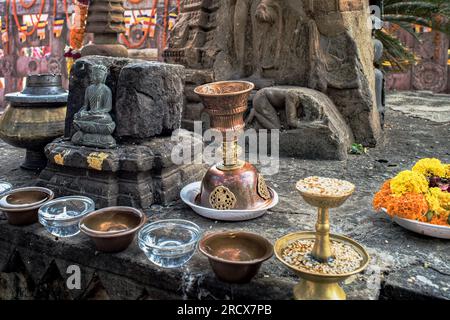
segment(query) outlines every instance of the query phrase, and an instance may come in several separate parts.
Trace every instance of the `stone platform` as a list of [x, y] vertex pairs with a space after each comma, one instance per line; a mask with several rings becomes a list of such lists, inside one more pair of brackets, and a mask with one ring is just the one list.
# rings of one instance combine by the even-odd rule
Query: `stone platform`
[[[179, 193], [184, 183], [197, 181], [201, 179], [205, 171], [205, 166], [196, 164], [174, 165], [171, 160], [171, 151], [175, 144], [171, 137], [155, 137], [151, 141], [143, 142], [139, 144], [123, 144], [114, 149], [99, 149], [76, 146], [65, 138], [58, 139], [47, 145], [45, 150], [49, 164], [42, 172], [36, 184], [53, 190], [57, 196], [77, 194], [92, 198], [96, 203], [97, 209], [109, 206], [132, 206], [142, 208], [147, 208], [156, 203], [166, 205], [179, 198]], [[185, 138], [193, 139], [193, 134], [183, 130]], [[201, 141], [191, 140], [200, 145]]]
[[[331, 212], [332, 231], [350, 236], [364, 245], [371, 255], [370, 265], [364, 273], [348, 280], [344, 285], [349, 299], [450, 299], [450, 242], [421, 236], [400, 228], [384, 215], [375, 213], [371, 206], [373, 194], [384, 180], [409, 167], [419, 158], [436, 157], [450, 163], [450, 125], [408, 117], [388, 109], [385, 142], [362, 156], [351, 155], [347, 161], [316, 161], [281, 158], [280, 171], [276, 176], [267, 177], [268, 183], [280, 193], [280, 204], [260, 219], [242, 223], [224, 223], [207, 220], [198, 216], [179, 201], [166, 206], [153, 205], [147, 212], [151, 221], [169, 218], [183, 218], [198, 223], [205, 231], [216, 230], [249, 230], [265, 236], [273, 242], [278, 238], [290, 232], [314, 229], [315, 210], [300, 199], [293, 185], [298, 179], [310, 175], [321, 175], [347, 179], [357, 184], [357, 191], [344, 206]], [[8, 225], [4, 217], [0, 215], [0, 298], [85, 299], [290, 299], [292, 290], [298, 278], [273, 258], [264, 264], [259, 274], [249, 285], [228, 285], [217, 280], [209, 267], [207, 259], [198, 252], [183, 269], [165, 270], [150, 264], [135, 243], [123, 253], [111, 255], [96, 252], [93, 245], [87, 237], [81, 235], [68, 239], [54, 239], [38, 224], [27, 227], [15, 227]], [[24, 153], [0, 143], [0, 179], [10, 180], [15, 186], [35, 184], [36, 174], [20, 170], [17, 159]], [[74, 264], [81, 266], [82, 290], [68, 290], [65, 285], [67, 267]]]

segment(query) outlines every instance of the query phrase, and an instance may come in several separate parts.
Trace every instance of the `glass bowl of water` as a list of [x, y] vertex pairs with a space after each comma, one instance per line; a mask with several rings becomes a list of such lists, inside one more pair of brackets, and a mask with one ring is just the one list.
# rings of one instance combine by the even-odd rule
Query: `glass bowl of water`
[[141, 229], [138, 235], [138, 245], [152, 263], [164, 268], [177, 268], [182, 266], [190, 260], [194, 254], [202, 234], [202, 232], [199, 226], [189, 221], [176, 219], [172, 220], [162, 220], [148, 224]]
[[8, 191], [12, 190], [12, 185], [10, 183], [2, 181], [0, 181], [0, 196], [8, 192]]
[[76, 235], [80, 232], [78, 223], [82, 217], [95, 210], [95, 204], [93, 200], [87, 197], [79, 196], [70, 196], [68, 197], [63, 197], [50, 201], [41, 207], [38, 214], [40, 223], [44, 226], [47, 231], [53, 235], [59, 237], [71, 237]]

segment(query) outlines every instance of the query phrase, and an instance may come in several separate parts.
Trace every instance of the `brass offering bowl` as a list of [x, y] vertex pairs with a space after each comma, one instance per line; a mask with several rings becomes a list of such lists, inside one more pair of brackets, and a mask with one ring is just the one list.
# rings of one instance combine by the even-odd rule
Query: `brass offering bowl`
[[[346, 295], [344, 291], [338, 283], [353, 275], [358, 273], [364, 270], [369, 262], [369, 256], [365, 249], [359, 244], [353, 240], [342, 235], [330, 234], [329, 212], [329, 208], [336, 208], [342, 205], [351, 195], [355, 191], [355, 186], [347, 181], [337, 180], [346, 185], [345, 191], [333, 195], [327, 194], [322, 194], [306, 190], [302, 186], [302, 180], [299, 180], [296, 187], [300, 194], [307, 203], [318, 208], [318, 213], [315, 232], [302, 232], [290, 234], [278, 239], [275, 245], [275, 253], [277, 258], [290, 269], [294, 271], [303, 279], [294, 289], [294, 297], [298, 300], [346, 300]], [[283, 258], [283, 250], [290, 244], [299, 240], [314, 240], [314, 245], [310, 255], [316, 262], [326, 264], [335, 259], [331, 249], [331, 240], [342, 243], [351, 247], [359, 254], [362, 259], [361, 265], [353, 271], [343, 274], [329, 274], [313, 272], [297, 267], [286, 262]]]
[[273, 195], [268, 189], [263, 177], [252, 164], [238, 159], [238, 138], [245, 126], [243, 116], [247, 108], [249, 95], [254, 88], [254, 83], [243, 81], [223, 81], [203, 85], [196, 88], [195, 93], [199, 95], [211, 120], [211, 128], [221, 133], [223, 138], [222, 145], [222, 152], [223, 162], [211, 167], [205, 175], [202, 182], [201, 192], [198, 198], [199, 204], [204, 207], [220, 210], [249, 210], [261, 208], [270, 204], [273, 199]]
[[145, 223], [147, 219], [144, 213], [137, 209], [129, 207], [110, 207], [95, 211], [83, 217], [79, 224], [80, 230], [87, 235], [93, 240], [98, 251], [107, 252], [119, 252], [125, 250], [130, 245], [134, 238], [136, 233]]
[[5, 100], [7, 104], [6, 110], [0, 118], [0, 138], [9, 144], [16, 147], [26, 149], [25, 161], [21, 165], [22, 168], [32, 170], [43, 169], [47, 162], [44, 152], [44, 147], [53, 140], [63, 135], [64, 131], [68, 93], [67, 91], [63, 89], [61, 75], [49, 74], [43, 74], [39, 75], [28, 75], [25, 89], [21, 92], [11, 93], [5, 95]]
[[209, 234], [202, 238], [199, 244], [199, 250], [207, 257], [214, 272], [219, 279], [225, 282], [232, 283], [249, 283], [258, 272], [263, 262], [271, 258], [273, 254], [273, 246], [268, 240], [261, 236], [253, 233], [245, 232], [217, 232]]
[[38, 210], [43, 205], [54, 198], [54, 194], [50, 189], [38, 187], [26, 187], [22, 188], [14, 189], [6, 193], [0, 200], [0, 211], [3, 211], [6, 215], [9, 223], [13, 225], [28, 225], [38, 221]]

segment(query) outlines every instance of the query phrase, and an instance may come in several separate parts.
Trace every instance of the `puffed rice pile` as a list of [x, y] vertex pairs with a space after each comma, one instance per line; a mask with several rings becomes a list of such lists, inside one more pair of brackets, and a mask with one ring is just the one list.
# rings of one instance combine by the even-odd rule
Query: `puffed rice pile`
[[312, 176], [299, 181], [297, 184], [297, 187], [299, 191], [307, 193], [320, 195], [325, 196], [344, 196], [351, 192], [354, 188], [353, 184], [347, 181], [337, 179]]
[[338, 275], [348, 273], [358, 269], [361, 265], [363, 258], [352, 246], [338, 241], [331, 241], [331, 249], [335, 259], [329, 263], [321, 263], [313, 259], [311, 253], [314, 244], [314, 240], [299, 240], [292, 243], [282, 250], [282, 258], [289, 264], [301, 269], [312, 272], [333, 275]]

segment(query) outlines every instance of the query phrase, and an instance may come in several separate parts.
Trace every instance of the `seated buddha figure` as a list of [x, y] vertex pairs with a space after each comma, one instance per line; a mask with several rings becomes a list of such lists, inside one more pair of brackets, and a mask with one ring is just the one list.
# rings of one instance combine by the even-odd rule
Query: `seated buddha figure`
[[108, 72], [107, 68], [101, 65], [97, 65], [93, 67], [91, 78], [92, 83], [85, 91], [84, 103], [81, 109], [75, 114], [73, 123], [76, 132], [72, 137], [72, 143], [79, 145], [101, 148], [115, 148], [116, 142], [112, 135], [115, 129], [116, 125], [110, 114], [112, 107], [112, 94], [110, 89], [105, 83]]

